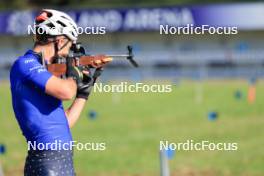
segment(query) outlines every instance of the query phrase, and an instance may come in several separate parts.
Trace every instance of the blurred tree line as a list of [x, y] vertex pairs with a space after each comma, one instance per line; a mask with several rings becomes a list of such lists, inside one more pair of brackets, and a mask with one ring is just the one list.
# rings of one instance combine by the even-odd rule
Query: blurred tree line
[[96, 8], [119, 7], [141, 7], [147, 6], [145, 7], [154, 6], [179, 5], [196, 4], [212, 3], [235, 2], [253, 2], [264, 1], [264, 0], [0, 0], [0, 9], [3, 10], [27, 9], [51, 8], [66, 8], [70, 9], [75, 8]]

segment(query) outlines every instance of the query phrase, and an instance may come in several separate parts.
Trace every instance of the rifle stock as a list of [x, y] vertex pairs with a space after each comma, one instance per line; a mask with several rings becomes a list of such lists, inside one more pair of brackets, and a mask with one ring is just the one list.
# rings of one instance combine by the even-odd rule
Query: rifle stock
[[[98, 55], [96, 56], [82, 56], [76, 59], [73, 59], [72, 65], [75, 66], [87, 66], [91, 68], [99, 68], [105, 66], [105, 65], [113, 60], [112, 57], [109, 57], [105, 55]], [[46, 69], [54, 75], [59, 77], [60, 76], [65, 75], [67, 70], [67, 66], [66, 63], [56, 63], [52, 64], [48, 64]]]

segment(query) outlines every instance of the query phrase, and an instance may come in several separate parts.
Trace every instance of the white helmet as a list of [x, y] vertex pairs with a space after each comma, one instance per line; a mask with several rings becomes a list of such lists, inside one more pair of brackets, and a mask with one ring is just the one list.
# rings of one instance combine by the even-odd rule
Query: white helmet
[[[35, 20], [35, 28], [36, 30], [41, 29], [41, 33], [44, 34], [48, 34], [46, 35], [53, 36], [64, 35], [74, 42], [76, 42], [78, 36], [77, 27], [76, 23], [73, 20], [70, 16], [63, 12], [55, 10], [47, 9], [43, 9], [40, 14], [40, 15], [37, 16]], [[39, 33], [37, 30], [36, 32], [37, 36]]]

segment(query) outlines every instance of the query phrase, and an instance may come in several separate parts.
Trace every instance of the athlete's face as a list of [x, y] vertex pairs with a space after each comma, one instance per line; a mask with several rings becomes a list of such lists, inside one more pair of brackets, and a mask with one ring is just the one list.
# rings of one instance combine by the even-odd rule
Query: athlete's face
[[67, 56], [69, 53], [72, 43], [72, 41], [71, 41], [67, 38], [62, 36], [58, 38], [57, 37], [57, 42], [59, 50], [58, 53], [59, 56]]

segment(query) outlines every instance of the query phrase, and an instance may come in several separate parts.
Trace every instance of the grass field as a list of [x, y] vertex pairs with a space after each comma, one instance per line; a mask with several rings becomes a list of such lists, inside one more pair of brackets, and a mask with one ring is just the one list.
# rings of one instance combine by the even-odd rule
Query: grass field
[[[184, 175], [191, 176], [195, 175], [208, 176], [220, 175], [231, 176], [241, 175], [246, 176], [259, 176], [264, 175], [264, 126], [264, 81], [257, 82], [257, 98], [255, 104], [247, 104], [247, 91], [248, 85], [247, 81], [237, 80], [228, 81], [208, 81], [199, 86], [197, 82], [183, 81], [174, 87], [172, 93], [157, 94], [153, 93], [123, 93], [119, 95], [114, 95], [114, 103], [112, 93], [96, 93], [92, 95], [80, 120], [72, 130], [74, 139], [80, 142], [106, 142], [107, 149], [103, 151], [75, 151], [75, 164], [77, 175], [84, 176], [89, 175], [104, 176], [159, 176], [159, 156], [158, 152], [160, 140], [167, 140], [171, 142], [184, 142], [189, 139], [196, 141], [207, 140], [214, 142], [238, 142], [238, 151], [177, 151], [170, 163], [172, 175]], [[12, 111], [9, 86], [6, 82], [0, 82], [0, 143], [6, 144], [7, 152], [4, 156], [0, 156], [1, 163], [7, 176], [21, 176], [26, 152], [26, 144], [22, 136]], [[219, 112], [219, 118], [215, 121], [208, 121], [207, 114], [211, 109]], [[90, 109], [96, 110], [98, 115], [97, 119], [91, 120], [86, 116]], [[203, 100], [197, 104], [196, 89], [203, 89]], [[237, 89], [241, 90], [242, 96], [241, 100], [235, 100], [234, 93]]]

